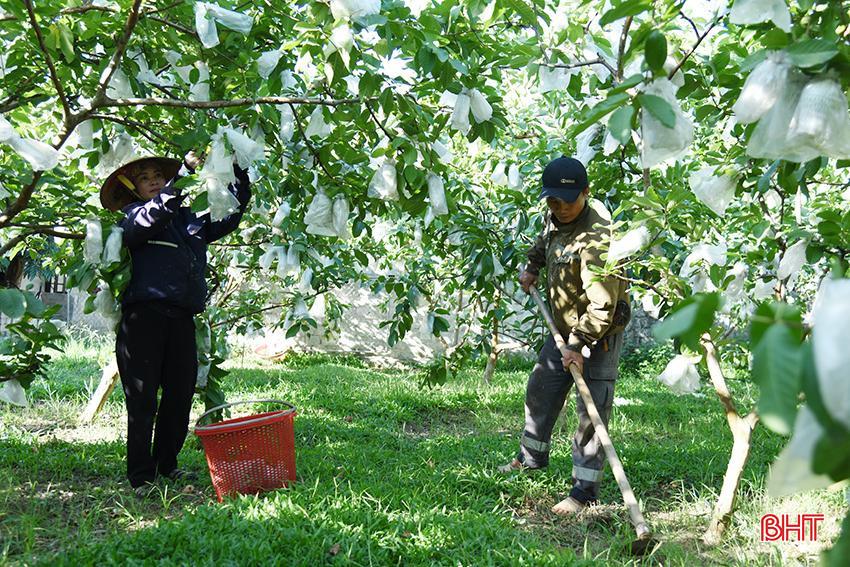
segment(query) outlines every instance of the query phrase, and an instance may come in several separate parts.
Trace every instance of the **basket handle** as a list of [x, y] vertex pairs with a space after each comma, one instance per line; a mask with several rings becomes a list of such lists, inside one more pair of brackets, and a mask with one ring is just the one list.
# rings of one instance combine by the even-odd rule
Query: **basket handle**
[[293, 413], [296, 411], [296, 407], [292, 404], [283, 400], [271, 399], [264, 399], [262, 400], [251, 400], [237, 401], [223, 404], [210, 409], [206, 411], [196, 420], [195, 428], [215, 427], [213, 426], [203, 426], [199, 424], [206, 416], [214, 412], [237, 405], [241, 404], [274, 403], [284, 405], [289, 407], [286, 413]]

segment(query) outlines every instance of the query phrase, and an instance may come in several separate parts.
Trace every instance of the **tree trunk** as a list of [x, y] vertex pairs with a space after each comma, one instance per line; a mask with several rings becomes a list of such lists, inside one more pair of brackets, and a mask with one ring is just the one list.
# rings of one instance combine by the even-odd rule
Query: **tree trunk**
[[734, 510], [737, 491], [751, 449], [751, 436], [759, 418], [753, 412], [742, 418], [736, 409], [722, 373], [716, 348], [710, 336], [707, 334], [702, 337], [702, 345], [706, 353], [706, 360], [711, 380], [719, 399], [724, 406], [728, 423], [733, 436], [733, 445], [720, 495], [716, 503], [709, 526], [702, 538], [707, 545], [715, 545], [720, 542], [726, 529], [730, 523]]
[[714, 509], [709, 527], [705, 533], [703, 539], [706, 544], [713, 545], [719, 544], [726, 529], [731, 522], [737, 491], [751, 448], [751, 436], [756, 423], [755, 414], [749, 414], [745, 419], [736, 415], [728, 420], [734, 439], [732, 451], [725, 475], [720, 495]]
[[499, 321], [494, 316], [493, 329], [493, 333], [491, 339], [491, 350], [483, 376], [483, 382], [486, 384], [490, 384], [497, 365], [499, 350]]

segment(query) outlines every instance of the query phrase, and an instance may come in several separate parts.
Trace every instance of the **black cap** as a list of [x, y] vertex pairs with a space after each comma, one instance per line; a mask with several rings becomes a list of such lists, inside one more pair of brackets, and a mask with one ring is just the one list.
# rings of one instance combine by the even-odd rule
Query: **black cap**
[[552, 161], [545, 167], [542, 176], [541, 198], [554, 197], [569, 202], [574, 202], [582, 191], [588, 186], [587, 172], [583, 164], [579, 160], [569, 157], [563, 156]]

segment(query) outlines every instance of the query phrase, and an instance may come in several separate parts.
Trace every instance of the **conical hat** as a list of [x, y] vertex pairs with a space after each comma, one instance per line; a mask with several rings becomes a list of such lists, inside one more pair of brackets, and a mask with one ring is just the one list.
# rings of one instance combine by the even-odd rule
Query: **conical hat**
[[138, 199], [121, 180], [119, 176], [127, 177], [126, 173], [132, 167], [145, 162], [156, 162], [151, 165], [158, 166], [162, 172], [164, 177], [169, 180], [175, 177], [182, 164], [180, 160], [162, 157], [145, 157], [127, 163], [115, 170], [103, 183], [100, 190], [100, 200], [103, 207], [111, 211], [117, 211]]

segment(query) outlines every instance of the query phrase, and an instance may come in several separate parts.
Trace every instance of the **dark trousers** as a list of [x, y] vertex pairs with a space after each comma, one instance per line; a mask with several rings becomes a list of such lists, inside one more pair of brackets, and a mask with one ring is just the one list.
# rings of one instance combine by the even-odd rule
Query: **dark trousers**
[[[550, 335], [542, 348], [536, 365], [528, 380], [525, 408], [525, 427], [517, 457], [520, 462], [532, 468], [540, 468], [548, 466], [552, 431], [573, 383], [573, 378], [563, 367], [561, 355], [555, 344], [554, 338]], [[571, 496], [583, 502], [597, 499], [605, 459], [604, 452], [581, 396], [576, 391], [576, 410], [578, 417], [578, 427], [572, 441], [573, 481], [574, 485]], [[592, 349], [590, 358], [585, 358], [583, 375], [603, 423], [607, 426], [613, 404], [615, 382], [618, 376], [618, 364], [624, 336], [620, 333], [606, 338], [607, 346], [601, 341]]]
[[[197, 355], [193, 317], [189, 313], [158, 308], [149, 303], [141, 303], [125, 307], [116, 339], [116, 357], [125, 395], [128, 418], [127, 453], [127, 474], [131, 485], [135, 487], [154, 480], [157, 474], [168, 474], [177, 467], [177, 456], [185, 441], [197, 374]], [[157, 405], [157, 394], [161, 387], [161, 400]]]

